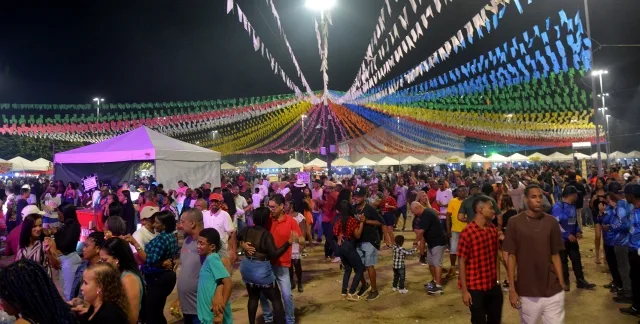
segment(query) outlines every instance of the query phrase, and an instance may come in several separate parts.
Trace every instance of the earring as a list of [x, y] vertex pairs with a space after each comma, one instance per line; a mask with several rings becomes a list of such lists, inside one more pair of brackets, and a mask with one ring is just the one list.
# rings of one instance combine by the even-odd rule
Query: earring
[[101, 294], [101, 290], [98, 290], [97, 293], [99, 296]]

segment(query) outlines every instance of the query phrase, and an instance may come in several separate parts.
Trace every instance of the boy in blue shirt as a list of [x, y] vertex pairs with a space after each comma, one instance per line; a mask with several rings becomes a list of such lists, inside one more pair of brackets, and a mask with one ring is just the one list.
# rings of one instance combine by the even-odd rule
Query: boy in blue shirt
[[200, 271], [198, 283], [197, 298], [197, 313], [200, 323], [205, 324], [220, 323], [229, 324], [233, 323], [232, 317], [231, 304], [229, 300], [231, 294], [232, 282], [229, 274], [222, 262], [217, 252], [219, 252], [221, 245], [219, 232], [211, 227], [200, 231], [197, 246], [198, 254], [202, 257], [206, 257]]

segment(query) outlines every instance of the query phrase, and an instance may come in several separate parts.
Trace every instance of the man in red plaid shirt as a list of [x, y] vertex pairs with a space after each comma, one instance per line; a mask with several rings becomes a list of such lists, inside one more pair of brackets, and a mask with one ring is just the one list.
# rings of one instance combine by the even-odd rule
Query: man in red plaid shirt
[[464, 304], [470, 308], [471, 314], [471, 324], [497, 324], [501, 322], [503, 296], [500, 287], [498, 249], [498, 233], [496, 227], [492, 224], [492, 220], [495, 216], [491, 201], [488, 197], [480, 196], [472, 203], [475, 214], [473, 221], [468, 224], [462, 232], [459, 241], [457, 254], [460, 260], [460, 281], [462, 289], [462, 297]]

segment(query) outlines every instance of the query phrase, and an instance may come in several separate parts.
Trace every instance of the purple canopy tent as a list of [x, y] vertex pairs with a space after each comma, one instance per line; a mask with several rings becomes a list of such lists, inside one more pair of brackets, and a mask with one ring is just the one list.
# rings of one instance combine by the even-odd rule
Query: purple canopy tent
[[100, 180], [110, 180], [113, 184], [126, 180], [132, 180], [137, 165], [144, 162], [155, 162], [155, 179], [169, 188], [174, 186], [177, 181], [183, 180], [193, 187], [209, 180], [215, 186], [220, 186], [220, 153], [195, 145], [183, 142], [164, 135], [149, 128], [142, 126], [132, 131], [104, 141], [72, 150], [55, 154], [54, 161], [54, 171], [56, 180], [79, 182], [82, 177], [92, 173], [97, 174]]

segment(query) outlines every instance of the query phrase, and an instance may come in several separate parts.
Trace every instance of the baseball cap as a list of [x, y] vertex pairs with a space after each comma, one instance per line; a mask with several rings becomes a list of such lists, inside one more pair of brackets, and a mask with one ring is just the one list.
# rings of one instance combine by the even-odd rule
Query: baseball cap
[[146, 219], [150, 218], [156, 213], [160, 211], [159, 208], [151, 206], [145, 206], [140, 212], [140, 219]]
[[563, 197], [568, 196], [574, 194], [578, 194], [578, 191], [575, 186], [566, 186], [562, 192], [562, 195]]
[[474, 182], [475, 183], [472, 183], [469, 187], [470, 190], [476, 188], [480, 188], [480, 185], [479, 184]]
[[355, 190], [353, 194], [355, 196], [363, 197], [366, 196], [367, 190], [368, 189], [364, 186], [358, 186]]
[[438, 185], [444, 185], [445, 183], [445, 181], [441, 179], [437, 181]]
[[209, 197], [210, 201], [220, 201], [220, 202], [224, 201], [223, 196], [221, 194], [217, 193], [212, 193]]
[[43, 215], [46, 213], [42, 211], [36, 206], [34, 205], [27, 205], [22, 209], [21, 214], [22, 218], [24, 219], [27, 215], [32, 214], [36, 214]]
[[29, 184], [25, 184], [20, 188], [23, 189], [28, 189], [30, 190], [31, 188]]
[[608, 191], [616, 194], [623, 193], [623, 189], [621, 184], [617, 182], [611, 182], [608, 186]]

